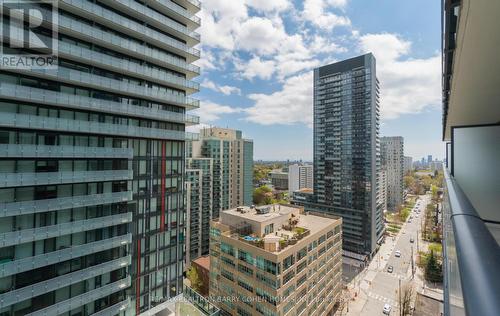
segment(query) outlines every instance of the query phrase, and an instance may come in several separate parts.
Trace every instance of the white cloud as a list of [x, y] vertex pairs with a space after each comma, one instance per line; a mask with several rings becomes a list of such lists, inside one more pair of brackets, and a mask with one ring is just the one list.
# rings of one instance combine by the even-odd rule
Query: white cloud
[[240, 95], [242, 91], [238, 88], [233, 86], [225, 85], [219, 85], [208, 79], [204, 79], [202, 83], [201, 82], [201, 86], [215, 91], [223, 93], [225, 95], [236, 94]]
[[351, 26], [351, 21], [347, 16], [339, 15], [332, 12], [326, 11], [332, 7], [344, 7], [347, 1], [343, 0], [304, 0], [304, 9], [302, 13], [302, 18], [307, 21], [308, 21], [324, 30], [331, 30], [336, 27], [343, 26]]
[[247, 4], [252, 7], [258, 11], [267, 12], [275, 11], [278, 12], [283, 11], [289, 8], [290, 4], [288, 0], [246, 0]]
[[246, 120], [264, 125], [279, 124], [287, 124], [302, 123], [312, 126], [312, 91], [313, 81], [312, 72], [308, 72], [288, 78], [284, 84], [282, 90], [269, 94], [252, 94], [247, 96], [256, 103], [252, 107], [245, 109], [247, 116]]
[[405, 40], [394, 34], [384, 33], [380, 34], [369, 34], [363, 35], [359, 38], [360, 44], [360, 50], [363, 52], [372, 52], [377, 60], [377, 75], [381, 83], [381, 105], [382, 119], [389, 119], [396, 118], [402, 114], [411, 113], [417, 113], [430, 106], [439, 106], [441, 101], [441, 59], [439, 54], [427, 58], [413, 59], [409, 58], [403, 59], [410, 53], [411, 47], [411, 42]]
[[229, 114], [237, 113], [242, 111], [241, 108], [238, 108], [225, 105], [221, 105], [210, 101], [201, 101], [200, 107], [197, 109], [191, 112], [192, 113], [199, 116], [203, 122], [211, 122], [220, 119], [222, 115]]
[[208, 128], [212, 126], [209, 124], [204, 123], [200, 123], [200, 124], [189, 126], [186, 127], [186, 131], [188, 132], [195, 133], [199, 133], [201, 129]]
[[236, 70], [240, 71], [243, 78], [251, 80], [256, 77], [261, 79], [266, 80], [270, 79], [273, 74], [275, 70], [276, 65], [273, 60], [263, 60], [256, 56], [255, 56], [246, 63], [242, 61], [235, 62], [235, 66]]
[[347, 51], [347, 48], [346, 48], [335, 43], [331, 41], [324, 37], [317, 35], [315, 35], [312, 41], [309, 45], [310, 50], [315, 52], [318, 53], [343, 53]]

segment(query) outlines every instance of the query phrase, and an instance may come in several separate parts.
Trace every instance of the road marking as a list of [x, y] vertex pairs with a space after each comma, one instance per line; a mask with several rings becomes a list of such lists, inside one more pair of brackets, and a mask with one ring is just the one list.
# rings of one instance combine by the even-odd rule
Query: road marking
[[396, 307], [398, 306], [398, 302], [396, 302], [396, 301], [378, 294], [372, 292], [368, 292], [368, 296], [372, 298], [382, 302], [391, 304], [392, 306]]

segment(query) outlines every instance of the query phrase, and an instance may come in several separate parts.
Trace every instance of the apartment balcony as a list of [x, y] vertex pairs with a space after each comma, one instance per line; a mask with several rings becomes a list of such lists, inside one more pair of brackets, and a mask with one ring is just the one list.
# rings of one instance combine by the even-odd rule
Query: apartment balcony
[[[105, 297], [129, 287], [131, 284], [131, 279], [129, 275], [125, 278], [120, 280], [95, 289], [61, 302], [27, 315], [32, 316], [36, 316], [57, 315], [65, 313], [84, 305]], [[128, 297], [126, 300], [93, 314], [93, 316], [102, 315], [114, 315], [125, 309], [130, 304], [130, 300]]]
[[[131, 264], [131, 255], [125, 257], [113, 260], [60, 276], [41, 282], [4, 293], [0, 295], [0, 308], [4, 308], [31, 298], [60, 289], [67, 286], [116, 270]], [[58, 304], [49, 307], [46, 309], [54, 309], [60, 312], [57, 308]], [[69, 305], [72, 309], [78, 307]], [[81, 295], [87, 296], [88, 292]], [[101, 288], [95, 290], [102, 290], [102, 286]], [[89, 301], [90, 303], [93, 299]]]
[[114, 237], [84, 244], [78, 245], [47, 253], [6, 262], [0, 263], [0, 278], [40, 268], [46, 266], [73, 259], [110, 249], [130, 244], [132, 241], [132, 234], [128, 234]]
[[128, 223], [132, 221], [132, 213], [123, 213], [125, 214], [120, 214], [76, 221], [53, 225], [35, 228], [24, 229], [0, 234], [0, 247], [6, 247], [34, 241], [47, 239], [66, 235], [81, 232], [107, 227]]
[[190, 12], [184, 8], [169, 0], [158, 0], [148, 4], [149, 5], [157, 10], [166, 14], [167, 15], [171, 16], [176, 19], [187, 25], [188, 29], [194, 29], [198, 28], [201, 24], [201, 19], [192, 12]]
[[[173, 20], [167, 18], [163, 15], [154, 10], [151, 9], [147, 6], [142, 5], [134, 1], [128, 0], [115, 0], [117, 1], [110, 2], [109, 5], [138, 19], [174, 35], [186, 42], [187, 46], [192, 47], [200, 42], [200, 34], [193, 31], [187, 27]], [[173, 5], [176, 5], [172, 2]], [[75, 0], [68, 0], [71, 1]]]
[[0, 188], [5, 187], [19, 187], [24, 186], [47, 185], [74, 183], [111, 181], [130, 180], [133, 178], [133, 170], [105, 170], [103, 171], [72, 171], [50, 172], [37, 172], [15, 173], [0, 173]]
[[183, 123], [187, 125], [199, 124], [199, 117], [192, 115], [138, 106], [130, 104], [98, 99], [84, 96], [67, 94], [55, 91], [41, 89], [6, 83], [0, 83], [0, 96], [7, 99], [37, 103], [55, 106], [67, 107], [79, 110], [92, 111], [121, 115], [127, 115], [131, 116], [164, 121]]
[[[105, 42], [108, 40], [106, 47], [110, 45], [118, 45], [122, 44], [127, 46], [135, 43], [132, 47], [137, 46], [145, 46], [131, 41], [131, 40], [120, 37], [107, 32], [102, 31], [92, 26], [64, 16], [59, 16], [59, 32], [68, 34], [79, 37], [82, 35], [90, 39], [94, 38]], [[166, 42], [162, 42], [163, 37], [154, 35], [149, 32], [144, 35], [152, 35], [148, 39], [156, 45], [166, 50], [186, 58], [187, 62], [190, 63], [200, 58], [200, 51], [194, 48], [189, 48], [187, 45], [170, 38], [171, 39], [165, 38]], [[129, 29], [129, 31], [137, 32], [137, 30]]]
[[185, 91], [187, 95], [194, 93], [199, 92], [199, 83], [191, 80], [187, 80], [182, 77], [174, 75], [164, 70], [162, 70], [117, 57], [113, 57], [109, 55], [65, 42], [59, 41], [58, 46], [58, 51], [59, 57], [63, 57], [89, 65], [93, 65], [125, 75], [146, 80]]
[[[498, 297], [500, 290], [500, 278], [497, 271], [500, 266], [500, 248], [492, 233], [498, 224], [491, 226], [484, 222], [467, 196], [451, 173], [445, 167], [445, 190], [443, 206], [443, 254], [445, 259], [443, 264], [444, 276], [444, 299], [445, 315], [466, 315], [470, 316], [477, 315], [498, 315], [500, 311], [500, 301]], [[500, 230], [496, 228], [497, 234]]]
[[137, 137], [167, 140], [190, 140], [194, 137], [190, 132], [168, 130], [127, 125], [68, 119], [49, 117], [36, 116], [23, 114], [5, 113], [0, 114], [0, 127], [57, 131], [73, 133], [116, 135], [126, 137]]
[[65, 197], [49, 199], [24, 201], [16, 202], [0, 203], [0, 218], [5, 217], [39, 213], [67, 209], [75, 208], [98, 205], [102, 205], [116, 203], [120, 203], [132, 200], [132, 191], [126, 191], [122, 192], [118, 192], [97, 194]]
[[[17, 144], [0, 144], [0, 156], [6, 158], [85, 158], [92, 159], [103, 158], [126, 159], [133, 159], [133, 150], [129, 148], [93, 147], [79, 146], [61, 146], [39, 145]], [[2, 88], [0, 83], [0, 96]]]
[[169, 103], [190, 109], [199, 107], [199, 100], [193, 99], [181, 94], [175, 94], [171, 91], [149, 87], [147, 86], [134, 84], [119, 80], [109, 78], [98, 75], [61, 67], [55, 69], [19, 69], [11, 70], [14, 72], [37, 77], [43, 79], [52, 80], [90, 88], [98, 90], [102, 90], [123, 95], [127, 95], [136, 98], [142, 98], [154, 101], [162, 104]]
[[[113, 305], [100, 311], [93, 314], [91, 315], [94, 316], [101, 316], [116, 315], [127, 308], [130, 304], [130, 298], [128, 298], [123, 301]], [[130, 286], [130, 280], [127, 285], [118, 284], [118, 289], [122, 289], [122, 288]], [[114, 290], [113, 292], [110, 293], [114, 293]]]

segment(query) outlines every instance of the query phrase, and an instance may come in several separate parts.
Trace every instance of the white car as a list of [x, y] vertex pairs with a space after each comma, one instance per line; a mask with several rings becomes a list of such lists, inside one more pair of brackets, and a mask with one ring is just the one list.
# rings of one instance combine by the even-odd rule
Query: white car
[[383, 313], [387, 315], [389, 315], [392, 308], [391, 305], [387, 304], [385, 304], [383, 308]]
[[397, 258], [401, 257], [401, 253], [398, 249], [395, 253], [395, 257], [399, 257]]

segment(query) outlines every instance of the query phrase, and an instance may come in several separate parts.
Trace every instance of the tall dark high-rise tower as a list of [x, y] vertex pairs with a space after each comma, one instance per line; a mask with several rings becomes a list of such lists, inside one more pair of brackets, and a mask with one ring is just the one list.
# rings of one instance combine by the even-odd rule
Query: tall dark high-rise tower
[[321, 67], [314, 70], [314, 204], [304, 205], [309, 209], [336, 214], [343, 217], [343, 244], [344, 250], [370, 256], [374, 252], [376, 245], [383, 233], [382, 206], [377, 204], [377, 172], [380, 164], [379, 149], [379, 88], [376, 76], [376, 61], [371, 53]]

